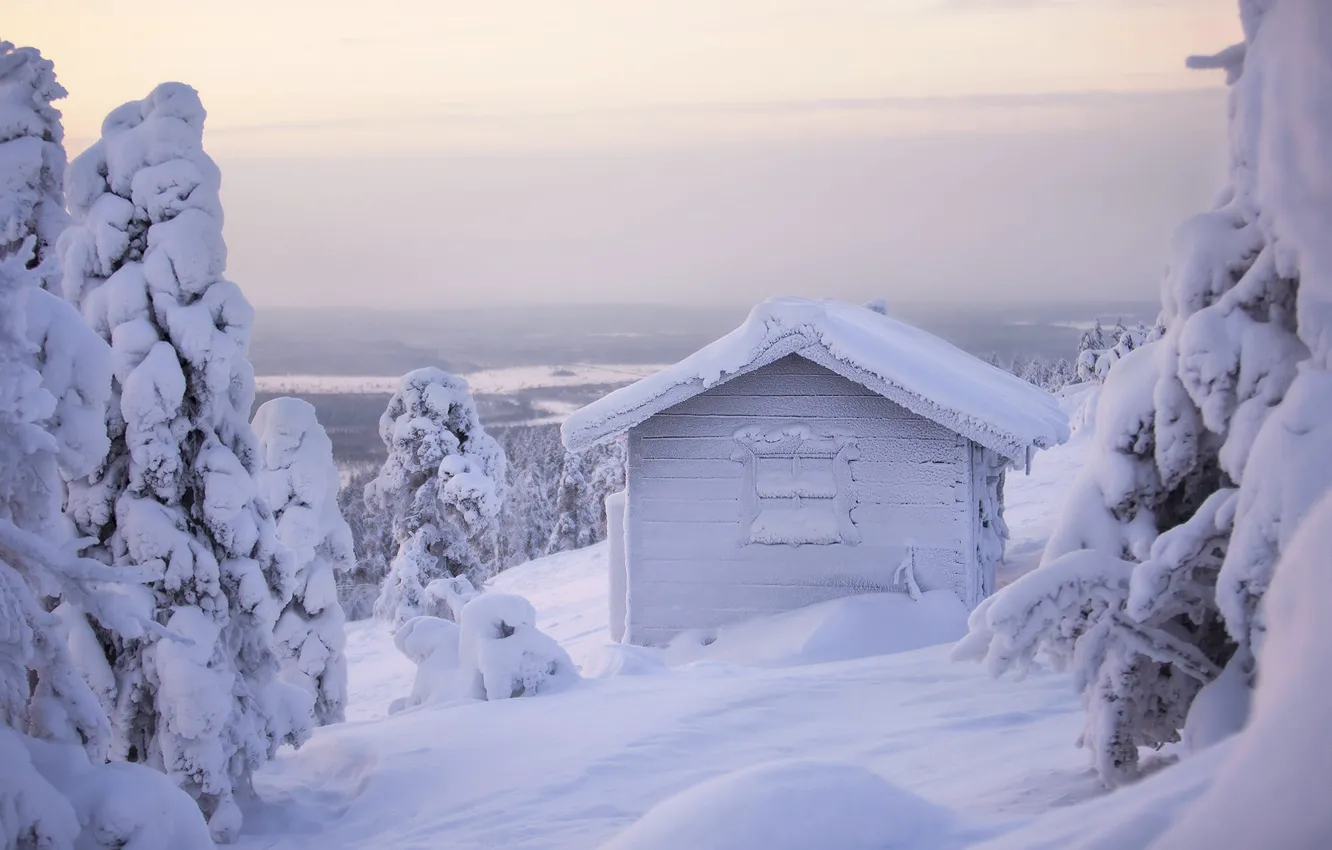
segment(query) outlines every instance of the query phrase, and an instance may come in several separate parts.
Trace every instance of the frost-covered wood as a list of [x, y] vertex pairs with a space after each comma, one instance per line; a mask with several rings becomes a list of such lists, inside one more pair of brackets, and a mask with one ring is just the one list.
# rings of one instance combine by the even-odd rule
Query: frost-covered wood
[[973, 443], [971, 447], [971, 467], [970, 496], [975, 508], [973, 515], [973, 538], [975, 542], [978, 570], [971, 574], [973, 581], [969, 582], [966, 602], [973, 607], [993, 592], [998, 564], [1002, 561], [1009, 532], [1003, 517], [1003, 490], [1007, 464], [1002, 457], [983, 447]]
[[[680, 630], [712, 627], [748, 616], [778, 612], [850, 594], [894, 590], [894, 572], [909, 548], [914, 550], [914, 573], [922, 589], [950, 589], [964, 600], [975, 600], [986, 581], [973, 574], [978, 567], [973, 524], [971, 442], [802, 357], [791, 355], [690, 400], [650, 418], [630, 431], [625, 539], [627, 567], [627, 641], [640, 643], [661, 642]], [[802, 390], [817, 389], [815, 406], [785, 388], [791, 377]], [[792, 410], [816, 410], [822, 415], [799, 418], [785, 415], [788, 400]], [[711, 412], [714, 398], [723, 412]]]
[[755, 307], [745, 325], [676, 365], [605, 397], [572, 415], [561, 430], [570, 451], [585, 451], [628, 433], [628, 465], [625, 517], [626, 639], [637, 643], [661, 642], [684, 629], [707, 628], [753, 615], [777, 612], [852, 593], [948, 589], [972, 607], [991, 591], [1007, 532], [1002, 515], [1004, 467], [1013, 463], [1026, 466], [1032, 450], [1061, 442], [1068, 436], [1067, 420], [1050, 394], [887, 315], [884, 309], [779, 297]]
[[608, 530], [608, 598], [609, 630], [612, 641], [622, 642], [625, 636], [627, 591], [627, 570], [625, 548], [625, 521], [626, 493], [622, 490], [606, 497], [605, 502]]
[[67, 187], [74, 224], [60, 239], [64, 292], [111, 348], [113, 387], [110, 454], [89, 477], [70, 484], [69, 513], [83, 534], [96, 539], [95, 555], [109, 564], [151, 575], [156, 619], [189, 642], [103, 635], [112, 674], [113, 759], [143, 762], [167, 773], [195, 798], [219, 841], [235, 839], [242, 817], [236, 797], [248, 792], [251, 774], [285, 742], [301, 743], [312, 725], [308, 697], [279, 679], [273, 629], [295, 583], [295, 562], [278, 540], [273, 517], [255, 482], [257, 445], [248, 418], [254, 395], [252, 369], [245, 356], [254, 313], [238, 287], [223, 277], [226, 263], [218, 169], [201, 147], [205, 112], [193, 88], [170, 82], [112, 111], [103, 124], [103, 137], [70, 165]]

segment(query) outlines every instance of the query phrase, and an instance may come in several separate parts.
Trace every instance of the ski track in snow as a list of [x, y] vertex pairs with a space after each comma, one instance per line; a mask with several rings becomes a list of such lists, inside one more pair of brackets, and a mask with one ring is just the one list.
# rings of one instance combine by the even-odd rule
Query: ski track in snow
[[[361, 621], [349, 625], [350, 697], [346, 723], [321, 729], [300, 752], [286, 750], [256, 778], [261, 801], [248, 812], [241, 847], [280, 850], [359, 848], [596, 848], [665, 798], [712, 777], [768, 761], [797, 758], [827, 759], [862, 766], [927, 799], [962, 813], [977, 838], [1018, 827], [1037, 814], [1097, 795], [1098, 787], [1082, 752], [1073, 747], [1084, 718], [1067, 676], [1039, 672], [1020, 682], [991, 680], [980, 666], [949, 661], [950, 645], [836, 663], [757, 669], [710, 661], [582, 682], [563, 692], [499, 702], [424, 706], [389, 717], [387, 704], [411, 691], [414, 666], [395, 650], [384, 625]], [[538, 626], [561, 643], [579, 665], [592, 670], [607, 651], [606, 546], [601, 544], [510, 569], [493, 582], [493, 589], [527, 596], [538, 609]], [[1009, 474], [1007, 518], [1012, 532], [1008, 580], [1034, 565], [1081, 456], [1081, 434], [1068, 445], [1036, 456], [1031, 475]]]

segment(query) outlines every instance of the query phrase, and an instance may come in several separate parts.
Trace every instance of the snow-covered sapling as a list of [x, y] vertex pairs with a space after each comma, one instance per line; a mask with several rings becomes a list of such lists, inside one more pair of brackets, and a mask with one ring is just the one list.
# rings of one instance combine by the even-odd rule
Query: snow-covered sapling
[[398, 549], [376, 605], [377, 615], [398, 625], [428, 610], [425, 587], [435, 579], [462, 575], [478, 582], [490, 573], [479, 552], [490, 549], [504, 496], [505, 458], [500, 446], [482, 428], [466, 381], [435, 368], [423, 368], [404, 375], [380, 420], [379, 433], [389, 453], [378, 477], [366, 487], [365, 497], [371, 505], [391, 515]]
[[459, 674], [459, 653], [460, 629], [454, 621], [432, 616], [419, 616], [409, 620], [398, 628], [394, 635], [394, 642], [397, 649], [417, 666], [412, 691], [408, 697], [395, 700], [389, 705], [389, 712], [394, 713], [435, 700], [445, 700], [460, 697], [462, 689]]

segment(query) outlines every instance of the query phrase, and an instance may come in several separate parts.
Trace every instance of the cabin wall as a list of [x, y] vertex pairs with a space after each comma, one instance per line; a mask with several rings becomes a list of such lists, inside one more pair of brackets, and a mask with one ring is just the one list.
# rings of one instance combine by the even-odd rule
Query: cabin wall
[[[685, 629], [708, 628], [750, 616], [773, 613], [849, 594], [896, 589], [893, 576], [911, 546], [916, 580], [922, 589], [947, 588], [968, 602], [977, 588], [972, 449], [968, 440], [803, 358], [793, 355], [725, 383], [650, 418], [629, 432], [627, 507], [625, 521], [627, 576], [627, 639], [634, 643], [659, 643]], [[764, 439], [785, 430], [809, 435], [796, 450], [801, 459], [759, 453], [777, 451], [782, 445]], [[774, 536], [808, 540], [852, 539], [856, 542], [773, 543]], [[834, 523], [839, 499], [851, 522]]]

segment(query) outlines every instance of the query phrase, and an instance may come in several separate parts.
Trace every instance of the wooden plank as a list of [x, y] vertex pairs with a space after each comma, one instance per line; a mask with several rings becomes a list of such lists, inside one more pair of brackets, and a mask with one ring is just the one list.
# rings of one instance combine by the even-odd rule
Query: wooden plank
[[730, 439], [741, 429], [752, 428], [776, 430], [792, 424], [805, 424], [816, 430], [826, 429], [853, 434], [862, 439], [878, 437], [895, 437], [939, 441], [962, 446], [966, 440], [942, 426], [922, 418], [892, 418], [861, 416], [773, 416], [769, 417], [729, 415], [661, 413], [648, 419], [635, 429], [642, 438], [663, 437], [722, 437]]
[[629, 499], [634, 502], [644, 499], [654, 498], [669, 499], [707, 499], [718, 498], [720, 494], [730, 494], [730, 498], [736, 498], [741, 480], [737, 466], [736, 474], [727, 477], [633, 478], [629, 490]]
[[[954, 466], [959, 479], [965, 475], [967, 468], [964, 450], [949, 441], [908, 437], [867, 437], [857, 440], [860, 458], [851, 464], [870, 462], [927, 463], [948, 463]], [[734, 452], [741, 447], [733, 437], [697, 436], [643, 437], [638, 455], [643, 459], [722, 460], [729, 462]]]
[[[711, 388], [704, 394], [716, 396], [754, 397], [817, 396], [875, 398], [883, 397], [859, 384], [829, 372], [823, 375], [773, 375], [760, 369]], [[896, 403], [884, 399], [889, 405]]]
[[749, 374], [758, 374], [764, 372], [774, 375], [803, 375], [825, 377], [829, 376], [839, 378], [846, 379], [832, 371], [796, 353], [791, 353]]
[[704, 393], [664, 410], [659, 416], [682, 415], [707, 415], [761, 417], [789, 420], [802, 420], [813, 417], [818, 418], [841, 417], [891, 419], [917, 419], [921, 418], [893, 402], [878, 396], [822, 395], [809, 395], [790, 393], [759, 396], [715, 395]]
[[652, 605], [634, 609], [631, 618], [630, 632], [633, 642], [637, 642], [638, 629], [649, 628], [658, 632], [678, 632], [696, 629], [709, 629], [760, 616], [770, 615], [778, 612], [768, 609], [753, 607], [730, 610], [723, 610], [686, 606], [676, 607]]
[[[856, 546], [806, 544], [817, 550], [840, 548], [864, 552], [866, 557], [872, 557], [871, 549], [882, 546], [914, 545], [923, 547], [960, 548], [969, 540], [969, 515], [949, 507], [906, 505], [859, 506], [851, 511], [851, 517], [861, 534], [862, 542]], [[629, 519], [636, 542], [634, 557], [715, 559], [721, 557], [756, 559], [771, 556], [772, 549], [803, 548], [743, 543], [744, 534], [739, 522], [675, 522], [644, 519], [635, 504]]]
[[[740, 516], [739, 480], [709, 481], [691, 489], [660, 485], [676, 485], [691, 479], [679, 479], [672, 481], [652, 481], [649, 486], [639, 488], [635, 500], [636, 517], [645, 520], [664, 521], [733, 522]], [[942, 507], [961, 506], [958, 483], [918, 483], [906, 488], [898, 482], [857, 486], [857, 506], [927, 506]]]
[[[951, 480], [954, 474], [960, 475], [960, 461], [948, 456], [962, 453], [962, 448], [945, 446], [940, 449], [938, 462], [917, 463], [894, 460], [860, 460], [851, 462], [852, 480], [860, 482], [889, 482], [897, 480], [911, 480], [932, 481]], [[723, 461], [719, 459], [703, 459], [651, 458], [633, 455], [628, 463], [631, 480], [691, 478], [721, 479], [740, 478], [741, 464], [735, 461]]]
[[697, 612], [716, 611], [736, 611], [781, 612], [863, 592], [889, 592], [887, 582], [877, 587], [858, 588], [853, 586], [808, 584], [804, 585], [727, 584], [719, 583], [698, 584], [671, 582], [667, 583], [642, 583], [635, 585], [630, 601], [641, 620], [662, 622], [653, 617], [652, 612], [669, 612], [691, 616]]
[[[646, 558], [635, 563], [635, 581], [647, 583], [725, 584], [732, 585], [758, 583], [800, 586], [821, 585], [855, 588], [875, 588], [888, 585], [905, 552], [905, 546], [876, 550], [875, 558], [860, 560], [850, 558], [838, 560], [811, 557], [799, 550], [784, 552], [785, 557], [743, 561], [711, 560], [667, 560]], [[917, 549], [917, 562], [933, 565], [961, 564], [961, 553], [950, 549]]]
[[738, 498], [663, 498], [645, 497], [635, 502], [635, 516], [642, 521], [663, 522], [737, 523], [741, 516], [741, 506]]
[[[913, 488], [939, 488], [939, 492], [966, 484], [966, 480], [952, 464], [913, 464], [902, 462], [854, 461], [851, 465], [851, 478], [863, 504], [911, 502], [910, 498], [903, 498], [905, 492]], [[643, 497], [660, 498], [718, 498], [724, 496], [739, 496], [742, 466], [735, 462], [725, 465], [695, 466], [695, 461], [676, 461], [670, 466], [654, 466], [653, 472], [670, 473], [671, 477], [649, 476], [640, 468], [631, 473], [631, 490]], [[660, 462], [664, 458], [649, 458]]]

